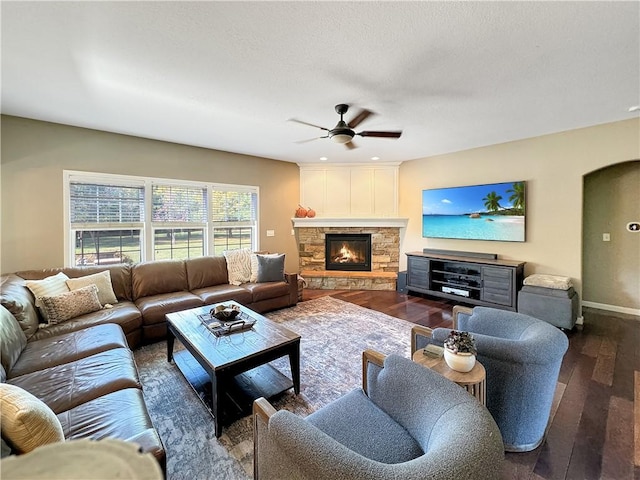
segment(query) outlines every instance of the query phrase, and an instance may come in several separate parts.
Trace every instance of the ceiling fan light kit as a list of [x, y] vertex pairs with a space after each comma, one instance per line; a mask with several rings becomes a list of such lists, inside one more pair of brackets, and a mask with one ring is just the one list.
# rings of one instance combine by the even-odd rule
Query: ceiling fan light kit
[[291, 119], [291, 121], [318, 128], [327, 132], [327, 135], [317, 138], [329, 138], [336, 143], [344, 144], [347, 149], [352, 149], [357, 147], [352, 141], [354, 136], [387, 138], [398, 139], [401, 135], [403, 131], [364, 131], [357, 133], [352, 130], [374, 113], [369, 110], [363, 109], [348, 123], [344, 121], [343, 116], [349, 110], [349, 105], [345, 104], [339, 104], [334, 107], [336, 111], [340, 116], [340, 120], [333, 129], [330, 129], [299, 120], [295, 119]]

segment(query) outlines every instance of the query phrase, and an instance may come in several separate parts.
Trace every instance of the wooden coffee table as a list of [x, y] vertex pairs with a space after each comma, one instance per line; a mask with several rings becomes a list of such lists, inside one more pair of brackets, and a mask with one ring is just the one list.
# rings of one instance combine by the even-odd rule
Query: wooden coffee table
[[[293, 387], [296, 394], [300, 392], [300, 336], [263, 316], [235, 302], [223, 302], [224, 305], [239, 305], [243, 317], [257, 320], [252, 328], [217, 337], [200, 321], [198, 315], [208, 314], [215, 305], [209, 305], [166, 315], [168, 328], [167, 345], [168, 362], [173, 361], [214, 417], [216, 438], [222, 434], [222, 418], [229, 419], [249, 413], [252, 401], [261, 396], [268, 398], [283, 392]], [[267, 363], [289, 355], [292, 380]], [[175, 338], [184, 345], [185, 349], [174, 353]]]

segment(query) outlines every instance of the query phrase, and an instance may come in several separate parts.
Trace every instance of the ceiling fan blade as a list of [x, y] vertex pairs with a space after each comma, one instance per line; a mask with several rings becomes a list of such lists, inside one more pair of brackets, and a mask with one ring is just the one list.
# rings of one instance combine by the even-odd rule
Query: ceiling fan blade
[[373, 137], [392, 138], [396, 139], [401, 137], [402, 131], [363, 131], [355, 134], [364, 137]]
[[348, 124], [351, 129], [355, 128], [366, 119], [374, 113], [366, 109], [362, 109]]
[[297, 141], [293, 142], [299, 144], [306, 143], [319, 139], [324, 138], [328, 138], [328, 134], [327, 136], [316, 137], [304, 140]]
[[344, 144], [347, 149], [351, 150], [357, 148], [357, 147], [358, 146], [351, 141]]
[[303, 121], [293, 118], [291, 118], [287, 120], [293, 122], [294, 122], [309, 126], [321, 129], [322, 130], [329, 131], [329, 129], [324, 127], [323, 127], [313, 124]]

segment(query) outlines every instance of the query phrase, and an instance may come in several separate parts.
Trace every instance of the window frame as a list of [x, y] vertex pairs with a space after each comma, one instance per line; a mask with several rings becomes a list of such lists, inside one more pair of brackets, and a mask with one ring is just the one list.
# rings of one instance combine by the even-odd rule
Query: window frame
[[[260, 241], [259, 234], [260, 190], [259, 186], [229, 184], [149, 177], [67, 170], [63, 170], [63, 216], [65, 228], [64, 237], [64, 265], [75, 267], [75, 236], [77, 231], [98, 231], [132, 229], [140, 229], [140, 255], [141, 261], [155, 260], [155, 231], [165, 229], [203, 229], [203, 256], [215, 255], [214, 236], [214, 228], [251, 228], [251, 250], [259, 250]], [[75, 182], [122, 186], [142, 186], [144, 190], [144, 221], [140, 223], [106, 223], [95, 229], [96, 224], [85, 223], [82, 229], [72, 225], [70, 219], [70, 184]], [[153, 185], [204, 188], [206, 197], [205, 202], [205, 222], [153, 222]], [[213, 191], [249, 192], [255, 194], [255, 218], [249, 221], [227, 222], [227, 226], [223, 227], [224, 222], [213, 222], [212, 215]]]

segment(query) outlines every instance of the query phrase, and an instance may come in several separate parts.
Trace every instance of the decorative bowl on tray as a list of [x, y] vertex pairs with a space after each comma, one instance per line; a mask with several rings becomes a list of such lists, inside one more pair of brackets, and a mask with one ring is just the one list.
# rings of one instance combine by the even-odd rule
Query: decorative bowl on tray
[[235, 319], [239, 315], [240, 311], [240, 307], [236, 305], [219, 305], [209, 311], [212, 316], [221, 321], [229, 321]]

